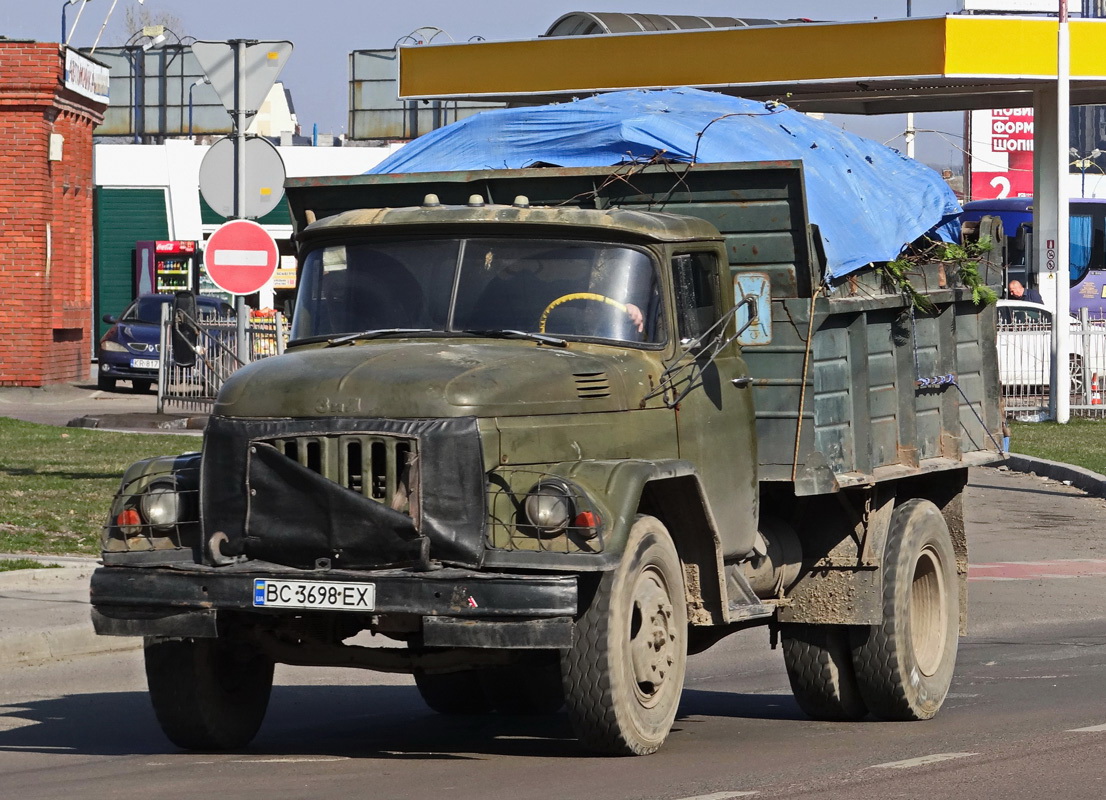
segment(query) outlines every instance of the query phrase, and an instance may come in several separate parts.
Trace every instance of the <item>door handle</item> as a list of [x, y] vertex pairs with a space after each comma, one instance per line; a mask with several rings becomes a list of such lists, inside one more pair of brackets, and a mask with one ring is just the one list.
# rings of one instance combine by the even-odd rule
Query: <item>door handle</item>
[[751, 386], [753, 382], [752, 378], [748, 376], [739, 377], [731, 379], [731, 384], [738, 388], [747, 388]]

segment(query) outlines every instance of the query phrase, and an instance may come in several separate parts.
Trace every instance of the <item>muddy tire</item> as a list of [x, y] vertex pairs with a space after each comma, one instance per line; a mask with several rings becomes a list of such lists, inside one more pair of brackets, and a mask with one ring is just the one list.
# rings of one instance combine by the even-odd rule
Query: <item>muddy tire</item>
[[476, 668], [442, 673], [428, 673], [418, 669], [414, 673], [415, 683], [424, 702], [435, 712], [446, 715], [472, 715], [490, 713], [493, 709], [492, 703], [484, 690], [480, 672]]
[[813, 719], [829, 721], [856, 721], [868, 715], [868, 709], [860, 693], [852, 662], [848, 627], [842, 626], [803, 624], [784, 624], [780, 630], [784, 660], [793, 694], [802, 711]]
[[915, 720], [932, 718], [943, 704], [953, 678], [958, 642], [959, 588], [955, 554], [945, 520], [937, 507], [927, 500], [912, 499], [894, 510], [885, 551], [883, 582], [883, 624], [852, 628], [854, 667], [862, 697], [873, 714], [887, 720]]
[[233, 750], [246, 746], [257, 733], [266, 712], [273, 682], [274, 663], [249, 644], [222, 639], [159, 640], [151, 637], [146, 640], [144, 654], [149, 693], [158, 722], [168, 738], [179, 747], [195, 750]]
[[561, 666], [568, 715], [580, 743], [594, 752], [621, 755], [644, 755], [656, 751], [665, 741], [677, 711], [683, 687], [687, 649], [687, 612], [681, 563], [670, 536], [659, 520], [649, 516], [639, 516], [631, 529], [620, 564], [615, 570], [604, 574], [593, 598], [577, 623], [572, 647], [563, 653]]

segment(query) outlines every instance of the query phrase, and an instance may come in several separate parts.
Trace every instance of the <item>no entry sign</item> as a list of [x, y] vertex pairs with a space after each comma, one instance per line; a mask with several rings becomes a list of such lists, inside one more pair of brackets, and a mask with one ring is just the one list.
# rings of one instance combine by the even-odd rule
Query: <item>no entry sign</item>
[[232, 294], [241, 295], [251, 294], [260, 290], [274, 276], [279, 260], [278, 248], [271, 235], [259, 224], [246, 220], [233, 220], [219, 227], [208, 239], [204, 254], [204, 264], [208, 275], [218, 287]]

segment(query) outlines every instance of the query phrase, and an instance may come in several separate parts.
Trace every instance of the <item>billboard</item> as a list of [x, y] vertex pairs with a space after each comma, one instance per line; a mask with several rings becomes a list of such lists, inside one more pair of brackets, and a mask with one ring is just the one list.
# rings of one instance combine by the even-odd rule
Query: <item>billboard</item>
[[1003, 108], [970, 112], [968, 122], [970, 190], [970, 198], [974, 200], [1029, 196], [1033, 195], [1033, 108]]

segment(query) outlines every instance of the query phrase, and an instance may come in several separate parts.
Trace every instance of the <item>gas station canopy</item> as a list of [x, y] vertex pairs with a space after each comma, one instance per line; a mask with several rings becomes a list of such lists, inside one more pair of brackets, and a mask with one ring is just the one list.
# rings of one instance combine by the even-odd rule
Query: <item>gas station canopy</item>
[[[400, 51], [400, 97], [406, 99], [470, 98], [535, 103], [562, 101], [588, 94], [619, 89], [693, 87], [762, 100], [779, 100], [798, 110], [854, 114], [876, 114], [1034, 106], [1034, 91], [1057, 82], [1057, 23], [1055, 18], [962, 15], [882, 21], [795, 24], [578, 36], [550, 36], [531, 40], [404, 47]], [[1071, 20], [1071, 101], [1073, 105], [1106, 103], [1106, 19]]]

